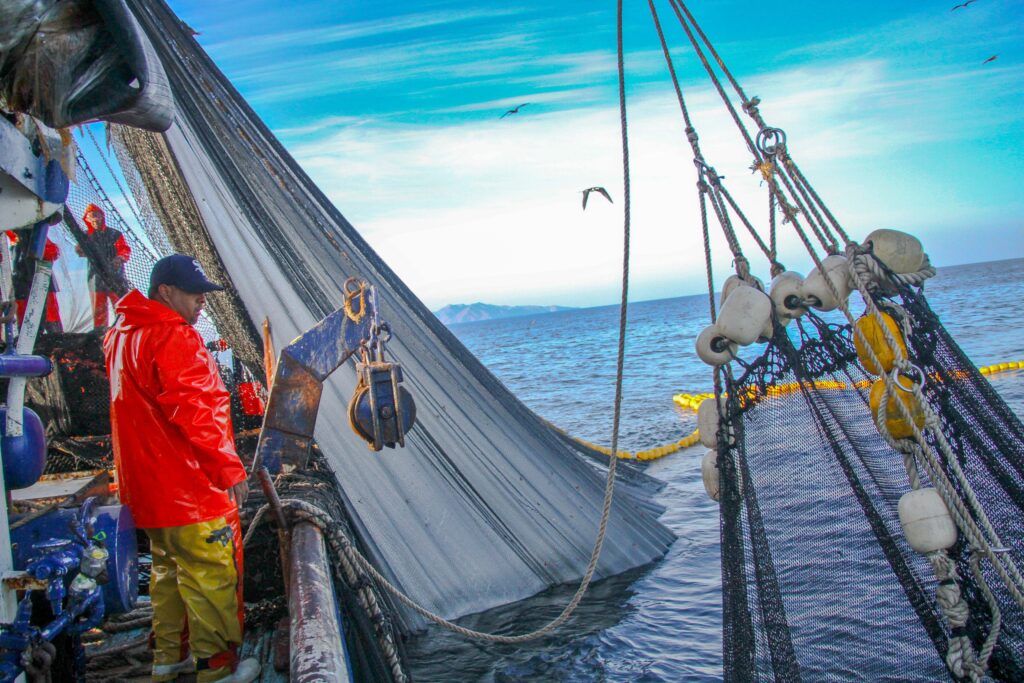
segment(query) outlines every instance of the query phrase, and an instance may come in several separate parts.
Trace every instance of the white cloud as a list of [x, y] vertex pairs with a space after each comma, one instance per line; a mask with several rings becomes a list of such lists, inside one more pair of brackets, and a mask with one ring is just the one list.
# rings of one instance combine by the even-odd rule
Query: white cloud
[[390, 38], [405, 32], [482, 20], [504, 20], [517, 13], [516, 9], [500, 9], [427, 12], [398, 16], [389, 15], [385, 18], [359, 22], [330, 25], [292, 31], [242, 37], [215, 43], [207, 47], [211, 53], [221, 58], [250, 57], [289, 48], [306, 49], [313, 46], [335, 44], [376, 37]]
[[[623, 190], [618, 109], [588, 108], [554, 112], [524, 110], [516, 117], [441, 126], [373, 122], [322, 124], [325, 132], [315, 143], [291, 144], [292, 152], [371, 244], [430, 307], [468, 301], [589, 305], [616, 301], [621, 268]], [[1021, 68], [987, 72], [984, 87], [974, 87], [974, 106], [942, 107], [944, 100], [977, 80], [975, 69], [938, 76], [921, 73], [896, 73], [889, 62], [873, 59], [782, 71], [749, 80], [747, 92], [769, 94], [762, 110], [769, 122], [787, 129], [794, 156], [855, 239], [878, 226], [902, 227], [940, 236], [961, 225], [1020, 223], [1023, 207], [1018, 199], [1009, 218], [985, 209], [983, 201], [948, 187], [958, 179], [956, 168], [935, 167], [935, 160], [967, 151], [972, 141], [1011, 121], [1020, 124], [1021, 111], [989, 106], [1007, 86], [1020, 97]], [[629, 115], [633, 201], [633, 294], [638, 299], [690, 293], [704, 289], [704, 265], [692, 161], [675, 98], [670, 93], [631, 98]], [[705, 154], [760, 229], [766, 232], [765, 191], [749, 171], [750, 157], [712, 90], [688, 88], [687, 95]], [[788, 230], [780, 248], [783, 263], [805, 271], [809, 260]], [[593, 196], [585, 213], [580, 207], [580, 189], [594, 185], [607, 186], [615, 205]], [[714, 240], [715, 270], [721, 276], [731, 261], [720, 237]], [[768, 269], [748, 237], [743, 240], [748, 255], [763, 277]], [[1011, 241], [990, 259], [1022, 252], [1020, 230]]]

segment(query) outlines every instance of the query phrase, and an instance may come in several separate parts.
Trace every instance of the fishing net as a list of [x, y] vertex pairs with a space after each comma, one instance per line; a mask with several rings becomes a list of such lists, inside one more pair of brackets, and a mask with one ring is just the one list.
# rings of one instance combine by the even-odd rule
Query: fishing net
[[[690, 118], [655, 4], [649, 5], [679, 101], [697, 172], [712, 324], [697, 339], [697, 351], [714, 369], [716, 431], [703, 467], [708, 493], [719, 498], [723, 584], [723, 660], [726, 680], [933, 680], [937, 678], [1021, 680], [1024, 582], [1020, 576], [1024, 439], [1020, 422], [961, 351], [929, 307], [921, 288], [935, 272], [916, 238], [893, 231], [875, 231], [860, 245], [852, 240], [793, 160], [784, 131], [765, 122], [758, 97], [748, 97], [683, 0], [668, 0], [685, 37], [728, 110], [752, 157], [751, 167], [768, 193], [767, 236], [760, 234], [704, 155]], [[816, 265], [806, 279], [791, 273], [778, 261], [778, 232], [784, 228], [797, 236]], [[735, 269], [716, 302], [709, 231], [713, 221], [722, 229]], [[763, 256], [773, 279], [768, 290], [754, 274], [739, 237], [744, 228]], [[860, 321], [850, 311], [858, 294], [866, 309]], [[933, 534], [912, 533], [923, 518]], [[735, 352], [760, 340], [764, 350]], [[740, 113], [754, 121], [750, 131]]]
[[[377, 288], [382, 315], [395, 335], [387, 348], [402, 369], [419, 408], [416, 425], [402, 450], [374, 455], [348, 427], [345, 409], [357, 383], [351, 367], [342, 367], [325, 382], [315, 435], [351, 519], [353, 532], [383, 574], [432, 612], [451, 618], [525, 598], [553, 585], [578, 580], [587, 564], [602, 513], [604, 475], [592, 462], [607, 458], [569, 442], [527, 409], [464, 348], [388, 267], [315, 186], [204, 53], [184, 26], [161, 2], [129, 4], [165, 66], [179, 116], [164, 136], [115, 126], [111, 137], [142, 216], [151, 209], [174, 249], [196, 255], [211, 278], [227, 285], [227, 292], [209, 297], [219, 332], [246, 366], [259, 368], [263, 355], [258, 325], [268, 318], [274, 346], [280, 349], [342, 303], [344, 279], [355, 275]], [[660, 484], [635, 471], [616, 493], [597, 575], [606, 577], [661, 557], [673, 535], [655, 520], [661, 509], [651, 500]], [[419, 628], [423, 619], [402, 606], [396, 614], [404, 628]]]
[[[873, 675], [901, 680], [932, 680], [943, 677], [950, 637], [960, 630], [948, 624], [935, 597], [939, 582], [927, 558], [910, 548], [900, 526], [896, 505], [909, 488], [903, 456], [880, 436], [869, 408], [868, 387], [873, 379], [858, 364], [850, 326], [829, 324], [810, 314], [796, 323], [797, 333], [776, 335], [768, 349], [736, 378], [727, 378], [729, 424], [736, 430], [735, 444], [718, 460], [722, 475], [722, 546], [724, 601], [724, 661], [727, 680], [828, 680]], [[901, 297], [914, 333], [909, 339], [912, 357], [925, 372], [927, 398], [940, 416], [976, 495], [1000, 537], [1008, 541], [1020, 539], [1024, 517], [1021, 468], [1024, 443], [1019, 421], [942, 328], [920, 290], [904, 289]], [[981, 569], [1001, 612], [1001, 631], [989, 665], [991, 675], [1000, 680], [1020, 680], [1024, 651], [1021, 638], [1024, 613], [990, 566]], [[972, 551], [962, 539], [950, 551], [971, 616], [964, 629], [979, 652], [993, 627], [993, 614], [971, 569]], [[1007, 550], [1019, 561], [1019, 547]]]
[[[52, 268], [63, 332], [44, 326], [35, 346], [35, 353], [50, 357], [54, 364], [53, 374], [27, 382], [26, 404], [40, 415], [47, 427], [49, 450], [47, 474], [113, 466], [109, 434], [109, 387], [101, 345], [106, 325], [114, 319], [113, 299], [134, 287], [146, 292], [152, 267], [158, 258], [174, 252], [162, 228], [147, 205], [121, 183], [139, 183], [123, 169], [132, 170], [133, 166], [122, 166], [112, 156], [112, 150], [98, 141], [90, 128], [83, 128], [80, 144], [91, 144], [103, 166], [104, 182], [116, 191], [109, 194], [84, 154], [79, 152], [61, 223], [50, 227], [50, 238], [58, 245], [59, 255]], [[206, 341], [219, 365], [224, 382], [232, 396], [232, 418], [244, 444], [245, 433], [259, 428], [265, 391], [259, 379], [220, 341], [213, 315], [205, 311], [195, 326]], [[113, 265], [88, 237], [83, 217], [88, 206], [97, 206], [105, 213], [106, 225], [122, 235], [132, 252], [122, 269]], [[114, 292], [114, 297], [99, 299], [93, 294], [97, 290]], [[98, 307], [106, 308], [105, 321], [96, 312]], [[27, 284], [31, 277], [31, 268], [24, 279]]]

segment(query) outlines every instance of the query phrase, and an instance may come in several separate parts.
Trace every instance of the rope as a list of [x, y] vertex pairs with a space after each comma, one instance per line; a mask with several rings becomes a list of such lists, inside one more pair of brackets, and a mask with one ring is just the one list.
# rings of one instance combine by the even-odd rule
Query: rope
[[[670, 3], [678, 18], [704, 68], [723, 101], [746, 142], [749, 150], [758, 162], [762, 161], [761, 156], [752, 138], [740, 118], [737, 112], [694, 35], [689, 25], [680, 12], [680, 7], [690, 19], [697, 31], [701, 31], [689, 11], [681, 0], [670, 0]], [[716, 55], [712, 49], [712, 54]]]
[[146, 225], [132, 200], [135, 198], [134, 194], [125, 190], [120, 181], [107, 156], [97, 140], [91, 127], [87, 126], [83, 126], [116, 186], [120, 192], [126, 203], [138, 222], [138, 225], [144, 229]]
[[[886, 423], [888, 404], [899, 372], [913, 369], [889, 329], [883, 322], [868, 285], [877, 274], [870, 266], [873, 257], [852, 243], [847, 248], [851, 273], [867, 305], [869, 315], [873, 315], [895, 359], [895, 367], [891, 373], [882, 375], [885, 386], [875, 422], [884, 439], [905, 454], [912, 485], [920, 486], [920, 480], [912, 470], [918, 459], [923, 463], [933, 485], [945, 503], [957, 527], [967, 539], [971, 552], [972, 573], [988, 604], [992, 618], [992, 626], [979, 657], [975, 655], [972, 644], [962, 630], [968, 619], [961, 613], [967, 606], [960, 607], [960, 591], [955, 571], [945, 566], [949, 558], [932, 553], [929, 557], [940, 583], [936, 598], [951, 628], [947, 664], [955, 675], [980, 681], [987, 669], [988, 659], [994, 649], [1001, 622], [1000, 609], [979, 567], [982, 556], [988, 559], [1018, 605], [1024, 607], [1024, 594], [1021, 577], [1012, 558], [1002, 551], [1003, 546], [942, 432], [942, 426], [923, 394], [924, 377], [910, 389], [917, 407], [924, 415], [924, 426], [932, 433], [948, 467], [967, 498], [966, 503], [952, 485], [937, 454], [930, 447], [909, 408], [902, 400], [895, 400], [897, 410], [912, 430], [914, 437], [899, 445], [893, 440]], [[853, 329], [875, 367], [883, 367], [858, 326], [853, 325]], [[853, 323], [845, 302], [840, 308]], [[888, 278], [875, 281], [884, 285]]]
[[697, 165], [698, 173], [697, 185], [706, 262], [705, 262], [708, 285], [710, 320], [714, 323], [716, 319], [716, 306], [714, 296], [713, 275], [705, 193], [708, 189], [701, 172], [703, 160], [699, 145], [699, 137], [692, 123], [664, 34], [653, 0], [648, 0], [653, 19], [659, 38], [668, 69], [676, 92], [677, 98], [685, 124], [685, 132], [692, 149], [695, 162], [700, 161]]
[[[760, 98], [754, 97], [749, 99], [683, 0], [671, 0], [673, 7], [691, 43], [742, 135], [755, 159], [754, 166], [763, 169], [761, 152], [753, 142], [749, 133], [740, 120], [730, 99], [725, 92], [689, 27], [691, 24], [703, 43], [735, 90], [745, 112], [753, 119], [761, 133], [773, 129], [766, 124], [759, 111]], [[784, 169], [792, 173], [802, 194], [810, 195], [806, 202], [816, 216], [815, 204], [823, 210], [831, 225], [842, 238], [845, 244], [851, 243], [848, 236], [786, 152], [783, 144], [779, 150]], [[835, 239], [831, 236], [829, 226], [818, 215], [824, 235], [828, 236], [827, 242], [832, 242], [832, 250], [826, 247], [833, 254], [835, 249]], [[772, 193], [781, 196], [781, 191], [770, 174], [764, 174]], [[680, 13], [680, 9], [686, 16], [688, 23]], [[793, 188], [789, 187], [790, 192], [796, 197]], [[815, 232], [819, 232], [817, 226], [812, 226]]]
[[706, 267], [709, 283], [710, 310], [713, 323], [716, 317], [713, 291], [713, 279], [710, 258], [710, 243], [707, 219], [706, 194], [710, 199], [714, 211], [735, 259], [738, 274], [746, 280], [749, 273], [738, 271], [745, 259], [728, 215], [726, 201], [730, 205], [763, 251], [769, 253], [761, 238], [720, 182], [720, 177], [711, 166], [707, 164], [699, 147], [698, 136], [691, 120], [661, 23], [653, 0], [648, 0], [649, 6], [665, 59], [685, 123], [685, 132], [693, 153], [693, 160], [698, 172], [697, 186], [701, 212], [705, 252], [707, 260]]
[[[299, 520], [313, 522], [325, 535], [338, 562], [334, 569], [339, 578], [354, 591], [358, 602], [370, 618], [378, 644], [396, 683], [406, 683], [408, 679], [403, 667], [389, 622], [379, 604], [374, 589], [359, 571], [359, 559], [365, 561], [352, 546], [338, 524], [332, 521], [327, 512], [309, 503], [295, 499], [281, 499], [282, 510], [294, 512], [292, 524]], [[243, 537], [243, 547], [247, 546], [263, 521], [272, 510], [268, 503], [258, 509], [251, 520]], [[352, 553], [359, 557], [352, 557]]]
[[[911, 407], [896, 399], [895, 409], [908, 424], [914, 437], [905, 444], [897, 444], [888, 432], [886, 421], [889, 400], [894, 391], [898, 372], [909, 373], [913, 368], [895, 342], [872, 298], [872, 291], [890, 282], [896, 285], [918, 285], [935, 273], [928, 262], [919, 272], [896, 278], [865, 256], [857, 254], [855, 246], [786, 151], [782, 132], [767, 127], [758, 110], [759, 99], [748, 99], [682, 0], [672, 0], [672, 5], [694, 49], [755, 158], [754, 169], [760, 169], [771, 193], [800, 237], [819, 270], [821, 262], [795, 215], [799, 212], [806, 216], [810, 229], [827, 253], [839, 253], [833, 231], [839, 234], [846, 244], [851, 273], [896, 359], [896, 369], [889, 375], [883, 374], [884, 390], [876, 422], [883, 437], [902, 453], [911, 485], [920, 488], [919, 462], [923, 466], [971, 548], [972, 571], [993, 612], [993, 628], [978, 658], [963, 628], [970, 614], [962, 598], [954, 565], [945, 552], [932, 554], [929, 558], [942, 585], [936, 599], [952, 630], [947, 662], [955, 676], [977, 679], [983, 676], [997, 636], [999, 622], [998, 609], [978, 565], [982, 556], [990, 561], [1015, 600], [1022, 606], [1024, 584], [1012, 558], [1002, 552], [1002, 545], [942, 432], [942, 425], [924, 397], [922, 387], [925, 377], [909, 391], [924, 416], [924, 428], [933, 435], [939, 453], [934, 452], [912, 414]], [[691, 24], [735, 89], [746, 112], [759, 127], [758, 146], [754, 144], [691, 29]], [[866, 352], [879, 367], [878, 358], [855, 323], [847, 302], [840, 297], [829, 277], [824, 279], [829, 289], [843, 303], [839, 306]], [[710, 177], [712, 205], [721, 221], [724, 213], [716, 177]], [[774, 277], [775, 269], [774, 201], [770, 199], [771, 236], [768, 250]], [[715, 397], [721, 397], [721, 368], [714, 369]], [[947, 466], [967, 500], [963, 500], [946, 475]], [[761, 148], [762, 139], [777, 141], [773, 146]], [[773, 172], [781, 161], [782, 173]], [[796, 206], [789, 204], [786, 191]], [[714, 290], [709, 281], [709, 296]], [[701, 170], [708, 176], [706, 164]], [[762, 152], [768, 161], [762, 162]]]
[[[407, 607], [435, 624], [468, 638], [504, 644], [517, 644], [543, 637], [565, 622], [575, 610], [589, 586], [595, 572], [605, 536], [610, 513], [617, 459], [612, 459], [609, 464], [603, 507], [595, 544], [585, 573], [573, 598], [556, 618], [540, 628], [524, 634], [512, 636], [485, 633], [462, 627], [421, 606], [383, 576], [351, 543], [338, 526], [332, 524], [324, 511], [303, 501], [287, 499], [281, 501], [282, 507], [293, 514], [293, 521], [309, 521], [323, 530], [336, 554], [360, 568]], [[626, 118], [622, 8], [623, 2], [619, 0], [617, 35], [620, 111], [623, 153], [624, 193], [624, 235], [622, 297], [620, 316], [615, 402], [612, 439], [612, 451], [617, 450], [621, 409], [627, 313], [630, 234], [630, 191], [627, 122]], [[265, 506], [256, 513], [245, 538], [250, 538], [255, 525], [266, 516]]]
[[855, 276], [864, 280], [867, 290], [872, 293], [876, 293], [880, 287], [884, 288], [884, 284], [891, 280], [902, 286], [920, 286], [928, 279], [936, 274], [936, 271], [925, 254], [924, 262], [917, 272], [902, 274], [893, 273], [885, 268], [872, 253], [861, 248], [854, 250], [855, 257], [852, 262], [852, 266]]

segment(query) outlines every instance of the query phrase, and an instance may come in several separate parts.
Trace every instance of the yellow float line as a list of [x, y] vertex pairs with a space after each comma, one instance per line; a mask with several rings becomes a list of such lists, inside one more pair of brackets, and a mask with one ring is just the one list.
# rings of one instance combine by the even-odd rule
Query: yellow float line
[[[676, 442], [641, 451], [633, 452], [621, 450], [616, 453], [619, 459], [632, 459], [644, 461], [655, 460], [678, 451], [692, 446], [699, 442], [699, 431], [695, 431]], [[571, 438], [582, 445], [608, 456], [612, 455], [611, 448], [595, 444], [577, 437], [570, 436], [563, 430], [545, 420], [545, 424], [557, 431]]]
[[[702, 402], [714, 395], [707, 393], [700, 394], [678, 394], [673, 396], [673, 401], [681, 407], [696, 412]], [[871, 380], [863, 380], [853, 384], [832, 380], [820, 380], [813, 383], [817, 389], [840, 390], [846, 390], [852, 387], [860, 389], [869, 388], [871, 384]], [[1024, 369], [1024, 361], [1013, 361], [1004, 363], [994, 364], [977, 368], [982, 375], [989, 375], [1011, 370], [1017, 370]], [[765, 393], [770, 397], [778, 396], [798, 391], [801, 383], [793, 382], [785, 384], [770, 386]], [[743, 396], [756, 399], [761, 393], [758, 389], [749, 387]], [[806, 385], [809, 389], [812, 385], [807, 381]]]
[[[656, 460], [697, 444], [700, 438], [699, 429], [676, 442], [635, 452], [621, 450], [616, 453], [618, 458], [645, 461]], [[700, 394], [678, 394], [673, 396], [673, 401], [679, 406], [696, 412], [703, 401], [714, 396], [709, 393]], [[871, 387], [871, 380], [864, 380], [851, 384], [833, 380], [819, 380], [813, 384], [817, 389], [836, 390], [845, 390], [852, 387], [862, 389]], [[1010, 370], [1024, 369], [1024, 360], [986, 366], [978, 368], [982, 376]], [[800, 383], [793, 382], [785, 384], [768, 387], [765, 395], [772, 397], [795, 392], [800, 389]], [[576, 437], [569, 437], [578, 443], [608, 456], [612, 455], [611, 448], [595, 444]], [[755, 388], [750, 388], [745, 393], [745, 397], [756, 398], [761, 392]], [[544, 422], [563, 435], [567, 433], [546, 421]], [[811, 386], [808, 381], [807, 388]]]
[[[633, 452], [620, 450], [616, 455], [620, 459], [632, 459], [644, 461], [656, 460], [694, 445], [699, 442], [699, 429], [676, 442], [641, 451]], [[571, 437], [574, 441], [608, 456], [612, 455], [611, 448], [591, 443], [579, 438]]]
[[1012, 361], [1010, 362], [990, 365], [978, 368], [979, 372], [983, 375], [995, 374], [1003, 371], [1024, 369], [1024, 361]]

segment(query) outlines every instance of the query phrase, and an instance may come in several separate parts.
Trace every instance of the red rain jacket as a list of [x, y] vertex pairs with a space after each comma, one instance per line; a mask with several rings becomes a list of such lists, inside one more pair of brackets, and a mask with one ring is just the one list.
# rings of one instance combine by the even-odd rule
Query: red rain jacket
[[237, 508], [225, 491], [247, 478], [236, 451], [230, 414], [230, 399], [213, 360], [198, 333], [176, 312], [133, 289], [114, 306], [118, 316], [103, 342], [111, 390], [111, 416], [113, 447], [121, 500], [128, 505], [139, 528], [157, 528], [187, 525], [220, 517]]
[[[108, 257], [114, 256], [119, 257], [126, 262], [130, 259], [131, 254], [131, 250], [130, 246], [120, 232], [107, 226], [104, 219], [104, 225], [98, 229], [101, 232], [110, 232], [113, 237], [113, 245], [107, 245], [107, 250], [111, 252]], [[87, 234], [91, 236], [97, 232], [97, 227], [89, 217], [90, 210], [97, 210], [102, 214], [103, 210], [95, 204], [89, 203], [83, 216], [83, 221], [87, 227]]]

